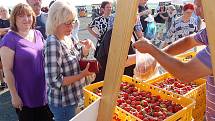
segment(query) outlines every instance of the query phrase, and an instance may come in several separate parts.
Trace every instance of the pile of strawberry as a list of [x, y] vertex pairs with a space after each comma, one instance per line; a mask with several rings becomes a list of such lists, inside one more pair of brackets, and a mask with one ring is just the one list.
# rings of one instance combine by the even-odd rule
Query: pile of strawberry
[[184, 83], [178, 80], [179, 79], [172, 78], [168, 78], [162, 81], [153, 83], [153, 85], [154, 85], [158, 87], [172, 92], [183, 95], [185, 94], [191, 90], [197, 87], [198, 85], [195, 84], [191, 82], [192, 83]]
[[[159, 96], [154, 96], [150, 93], [152, 92], [142, 91], [138, 91], [138, 89], [132, 84], [130, 84], [126, 82], [122, 82], [120, 86], [120, 94], [118, 99], [117, 100], [117, 106], [118, 106], [123, 109], [135, 116], [144, 121], [161, 121], [172, 115], [177, 112], [183, 108], [181, 105], [175, 103], [170, 100], [164, 100]], [[100, 91], [97, 91], [99, 95], [101, 94]]]

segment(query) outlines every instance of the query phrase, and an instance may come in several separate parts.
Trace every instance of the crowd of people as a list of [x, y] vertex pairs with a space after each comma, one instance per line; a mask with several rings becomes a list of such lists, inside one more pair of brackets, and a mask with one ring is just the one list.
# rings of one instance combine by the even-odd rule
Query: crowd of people
[[[14, 108], [20, 121], [68, 121], [76, 115], [76, 109], [83, 104], [83, 87], [89, 84], [89, 80], [86, 77], [94, 74], [88, 70], [91, 64], [88, 64], [84, 70], [80, 69], [79, 61], [89, 55], [89, 50], [95, 47], [90, 39], [79, 40], [78, 35], [79, 27], [81, 23], [78, 19], [78, 13], [72, 2], [59, 0], [51, 2], [48, 9], [42, 9], [42, 0], [26, 0], [27, 4], [22, 3], [15, 5], [10, 14], [8, 9], [4, 6], [0, 6], [0, 46], [1, 68], [0, 73], [1, 87], [5, 88], [7, 85], [11, 95], [11, 101]], [[124, 72], [125, 75], [134, 76], [134, 72], [136, 67], [136, 53], [137, 49], [141, 53], [149, 53], [166, 70], [181, 80], [190, 81], [203, 77], [208, 76], [207, 85], [207, 98], [206, 121], [215, 121], [215, 102], [214, 95], [215, 85], [213, 81], [212, 68], [210, 57], [210, 51], [208, 45], [207, 31], [202, 25], [204, 18], [201, 0], [195, 0], [194, 4], [190, 3], [186, 3], [182, 8], [182, 13], [176, 10], [175, 5], [171, 5], [160, 4], [158, 8], [153, 12], [147, 5], [147, 0], [139, 0], [136, 23], [134, 26]], [[95, 37], [97, 42], [95, 50], [94, 56], [101, 65], [100, 69], [92, 83], [103, 81], [104, 78], [112, 32], [113, 25], [116, 14], [112, 14], [112, 3], [108, 1], [102, 1], [100, 9], [100, 14], [91, 21], [87, 27], [90, 34]], [[172, 56], [186, 51], [200, 45], [206, 45], [206, 48], [200, 51], [197, 56], [187, 63], [184, 63], [172, 57]], [[157, 41], [164, 43], [162, 47], [155, 45]]]
[[[90, 49], [93, 45], [90, 39], [77, 41], [71, 37], [73, 27], [77, 21], [77, 11], [71, 2], [61, 1], [55, 1], [50, 8], [48, 14], [41, 12], [41, 8], [42, 0], [26, 0], [27, 4], [22, 3], [18, 4], [14, 7], [10, 16], [10, 22], [9, 26], [1, 27], [2, 30], [0, 48], [0, 52], [5, 81], [6, 82], [11, 95], [11, 101], [13, 106], [16, 111], [19, 121], [68, 121], [75, 115], [76, 107], [83, 104], [83, 88], [87, 83], [85, 77], [92, 74], [92, 73], [88, 71], [89, 63], [84, 70], [80, 70], [79, 61], [82, 58], [88, 55]], [[2, 20], [6, 20], [3, 15], [2, 13], [1, 16]]]

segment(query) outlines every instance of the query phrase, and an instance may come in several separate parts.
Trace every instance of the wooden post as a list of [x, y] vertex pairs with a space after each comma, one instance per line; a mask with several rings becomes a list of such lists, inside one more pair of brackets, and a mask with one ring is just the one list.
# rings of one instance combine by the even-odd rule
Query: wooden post
[[117, 97], [117, 93], [118, 93], [121, 81], [122, 76], [124, 71], [124, 67], [127, 56], [130, 43], [132, 34], [136, 19], [137, 12], [138, 0], [118, 0], [117, 2], [116, 15], [113, 29], [111, 42], [110, 46], [108, 59], [104, 81], [104, 86], [102, 91], [102, 95], [101, 102], [99, 108], [99, 112], [98, 116], [97, 121], [112, 121], [113, 119], [113, 115], [116, 104]]
[[[203, 7], [204, 11], [204, 15], [206, 22], [207, 31], [209, 42], [209, 46], [211, 54], [211, 58], [213, 70], [213, 75], [215, 75], [215, 24], [214, 26], [215, 18], [215, 11], [214, 7], [215, 3], [215, 0], [202, 0], [202, 2], [204, 9]], [[215, 79], [214, 82], [215, 84]]]

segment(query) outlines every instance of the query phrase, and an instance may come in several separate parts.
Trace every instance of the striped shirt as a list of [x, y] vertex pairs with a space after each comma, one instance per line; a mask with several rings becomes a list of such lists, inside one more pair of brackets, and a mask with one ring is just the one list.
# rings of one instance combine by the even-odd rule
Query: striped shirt
[[85, 79], [84, 78], [79, 81], [77, 81], [72, 84], [65, 86], [62, 85], [64, 77], [69, 76], [80, 74], [81, 71], [79, 65], [79, 60], [81, 57], [81, 53], [82, 53], [81, 49], [82, 48], [75, 45], [73, 45], [71, 39], [67, 39], [70, 41], [59, 40], [53, 35], [49, 35], [46, 41], [44, 55], [45, 53], [45, 77], [47, 82], [48, 90], [47, 89], [48, 96], [48, 103], [57, 107], [61, 107], [71, 105], [78, 104], [83, 101], [83, 92], [82, 88], [86, 85]]
[[171, 26], [167, 33], [167, 35], [169, 39], [168, 41], [171, 42], [173, 42], [183, 37], [187, 36], [196, 32], [198, 32], [198, 25], [196, 25], [195, 19], [192, 17], [191, 17], [189, 22], [184, 22], [182, 19], [182, 17], [179, 17], [179, 18], [173, 21]]
[[[215, 121], [215, 88], [214, 77], [212, 76], [208, 76], [208, 78], [206, 84], [206, 106], [207, 104], [206, 109], [206, 117], [207, 121]], [[194, 38], [199, 42], [200, 42], [205, 45], [206, 45], [206, 48], [201, 51], [197, 54], [197, 58], [204, 64], [209, 68], [211, 68], [212, 70], [211, 57], [210, 51], [208, 45], [208, 40], [207, 33], [206, 29], [204, 29], [202, 30], [196, 34]]]

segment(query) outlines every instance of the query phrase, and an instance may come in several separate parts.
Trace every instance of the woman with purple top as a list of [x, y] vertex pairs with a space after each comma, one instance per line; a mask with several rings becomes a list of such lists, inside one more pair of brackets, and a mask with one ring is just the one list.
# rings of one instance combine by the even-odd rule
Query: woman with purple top
[[34, 29], [35, 23], [35, 15], [31, 7], [28, 5], [20, 3], [21, 4], [16, 5], [13, 10], [11, 16], [11, 31], [6, 34], [3, 39], [0, 45], [0, 49], [2, 62], [6, 81], [8, 85], [10, 91], [12, 104], [15, 109], [19, 119], [19, 121], [52, 121], [53, 116], [47, 104], [47, 98], [45, 76], [44, 69], [43, 46], [44, 47], [42, 34], [38, 31]]
[[[206, 29], [203, 29], [197, 33], [186, 37], [179, 40], [170, 45], [163, 49], [164, 52], [155, 47], [151, 44], [145, 39], [139, 41], [134, 44], [134, 47], [143, 53], [148, 53], [152, 55], [166, 70], [182, 81], [187, 82], [192, 81], [196, 79], [204, 77], [208, 77], [206, 84], [206, 120], [209, 121], [215, 121], [215, 89], [214, 76], [212, 72], [211, 56], [208, 43], [208, 38]], [[197, 54], [197, 56], [188, 62], [184, 63], [170, 56], [171, 55], [175, 55], [186, 51], [187, 50], [191, 49], [193, 47], [198, 46], [201, 45], [206, 45], [206, 47]], [[201, 0], [195, 0], [195, 10], [196, 14], [202, 18], [204, 18], [202, 5]]]

